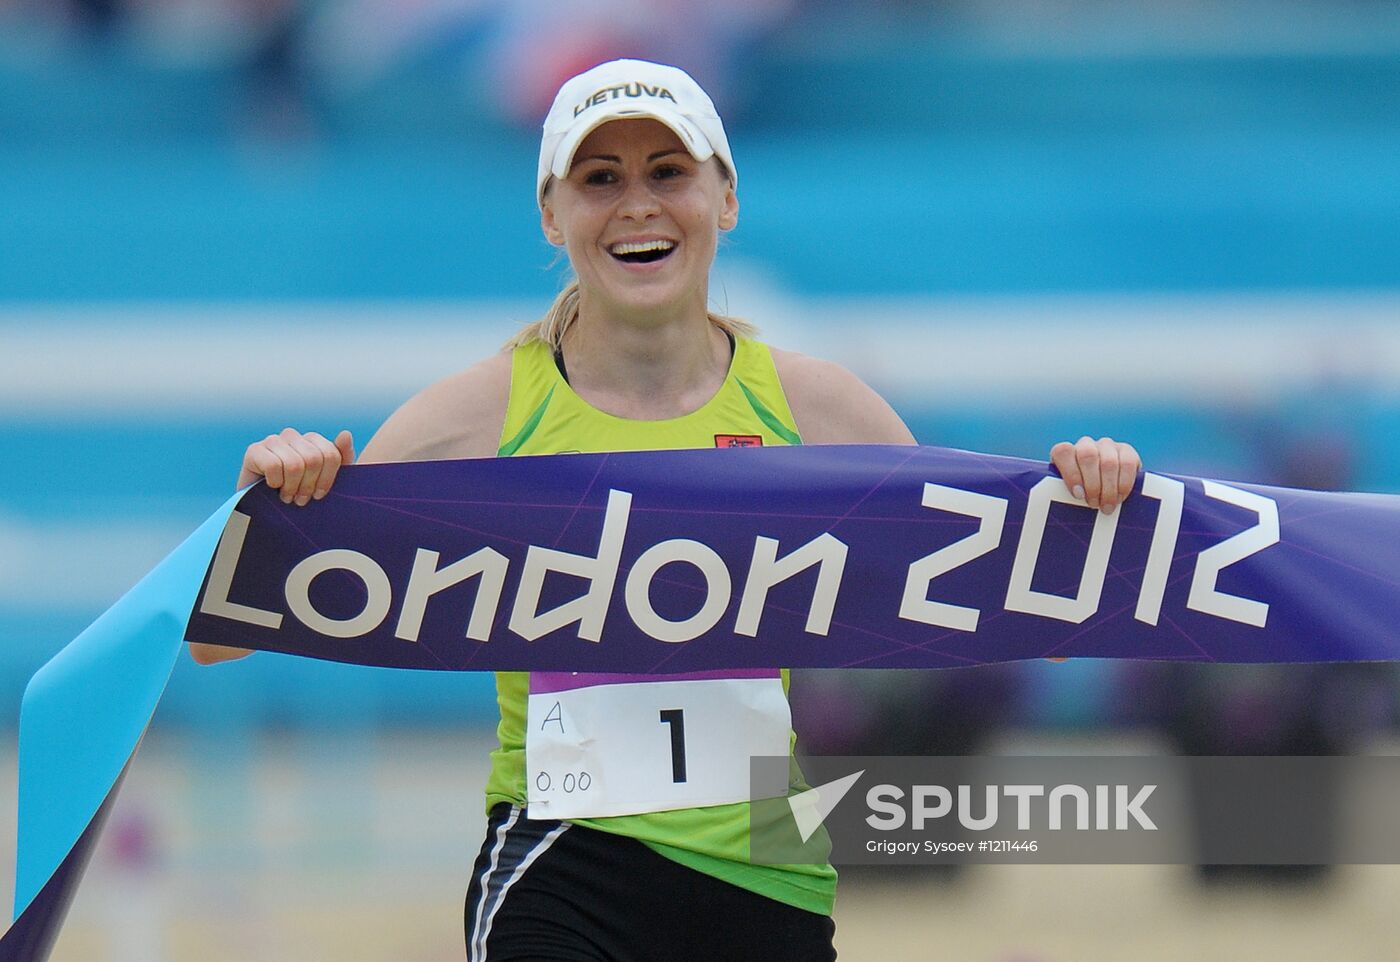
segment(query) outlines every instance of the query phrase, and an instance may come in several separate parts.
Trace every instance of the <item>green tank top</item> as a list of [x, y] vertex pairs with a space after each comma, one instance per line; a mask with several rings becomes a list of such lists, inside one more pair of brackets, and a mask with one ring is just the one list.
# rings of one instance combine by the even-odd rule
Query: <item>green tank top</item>
[[[653, 421], [628, 420], [599, 411], [579, 397], [561, 375], [549, 346], [537, 340], [513, 350], [510, 396], [498, 455], [513, 455], [797, 444], [801, 442], [766, 345], [737, 337], [729, 372], [718, 392], [700, 408], [682, 417]], [[722, 880], [804, 910], [830, 915], [834, 901], [836, 873], [830, 865], [758, 866], [749, 862], [749, 804], [741, 803], [632, 815], [570, 820], [579, 825], [635, 838], [665, 857]], [[529, 679], [527, 672], [500, 672], [496, 675], [499, 747], [492, 754], [486, 790], [487, 810], [502, 801], [522, 807], [526, 804], [525, 732]], [[789, 673], [781, 672], [785, 692]]]

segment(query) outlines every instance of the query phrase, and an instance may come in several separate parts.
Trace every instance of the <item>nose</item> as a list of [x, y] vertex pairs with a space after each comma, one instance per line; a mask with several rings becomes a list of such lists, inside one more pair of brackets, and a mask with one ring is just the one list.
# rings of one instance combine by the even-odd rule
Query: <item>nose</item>
[[637, 221], [643, 221], [660, 212], [660, 207], [648, 177], [634, 178], [628, 178], [618, 208], [619, 216]]

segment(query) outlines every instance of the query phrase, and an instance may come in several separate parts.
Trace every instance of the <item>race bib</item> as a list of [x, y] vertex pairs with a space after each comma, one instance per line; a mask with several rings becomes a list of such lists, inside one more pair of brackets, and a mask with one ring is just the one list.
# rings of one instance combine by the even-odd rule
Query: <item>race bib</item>
[[527, 711], [526, 764], [530, 816], [557, 819], [605, 817], [733, 803], [750, 800], [750, 755], [788, 755], [791, 724], [790, 711], [778, 670], [763, 669], [668, 675], [649, 675], [531, 672]]

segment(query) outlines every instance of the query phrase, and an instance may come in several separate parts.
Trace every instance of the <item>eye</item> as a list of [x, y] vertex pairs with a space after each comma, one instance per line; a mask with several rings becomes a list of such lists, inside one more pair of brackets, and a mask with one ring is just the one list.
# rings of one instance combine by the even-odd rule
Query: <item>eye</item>
[[601, 168], [588, 172], [584, 177], [584, 184], [592, 186], [601, 186], [610, 184], [614, 182], [616, 178], [613, 172], [605, 168]]
[[668, 179], [685, 175], [686, 169], [677, 164], [661, 164], [653, 172], [653, 176], [658, 179]]

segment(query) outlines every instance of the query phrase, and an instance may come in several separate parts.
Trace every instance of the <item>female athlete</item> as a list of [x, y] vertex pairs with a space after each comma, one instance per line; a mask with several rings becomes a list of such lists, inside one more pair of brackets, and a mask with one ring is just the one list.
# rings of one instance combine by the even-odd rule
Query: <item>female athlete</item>
[[[390, 416], [362, 453], [364, 463], [568, 452], [795, 444], [915, 443], [909, 429], [881, 397], [839, 365], [762, 345], [745, 322], [708, 312], [709, 275], [720, 234], [738, 223], [737, 169], [710, 97], [681, 69], [623, 59], [600, 65], [564, 83], [545, 122], [536, 191], [544, 236], [566, 252], [575, 276], [542, 320], [524, 329], [499, 354], [423, 390]], [[729, 734], [705, 736], [704, 726], [689, 726], [686, 745], [716, 770], [747, 773], [748, 756], [791, 745], [785, 671], [648, 677], [512, 672], [498, 673], [499, 739], [487, 785], [488, 833], [471, 879], [465, 913], [467, 953], [471, 960], [832, 959], [835, 873], [829, 865], [775, 866], [749, 864], [747, 795], [706, 791], [704, 779], [691, 779], [665, 802], [647, 790], [657, 708], [683, 700]], [[287, 429], [247, 448], [238, 486], [262, 479], [290, 504], [323, 498], [355, 452], [348, 431], [334, 438]], [[1074, 495], [1109, 513], [1129, 495], [1140, 464], [1130, 445], [1087, 438], [1055, 445], [1050, 457]], [[561, 754], [606, 763], [609, 792], [564, 814], [526, 778], [530, 763]], [[241, 657], [247, 650], [192, 645], [201, 664]], [[646, 734], [612, 721], [651, 712]]]

